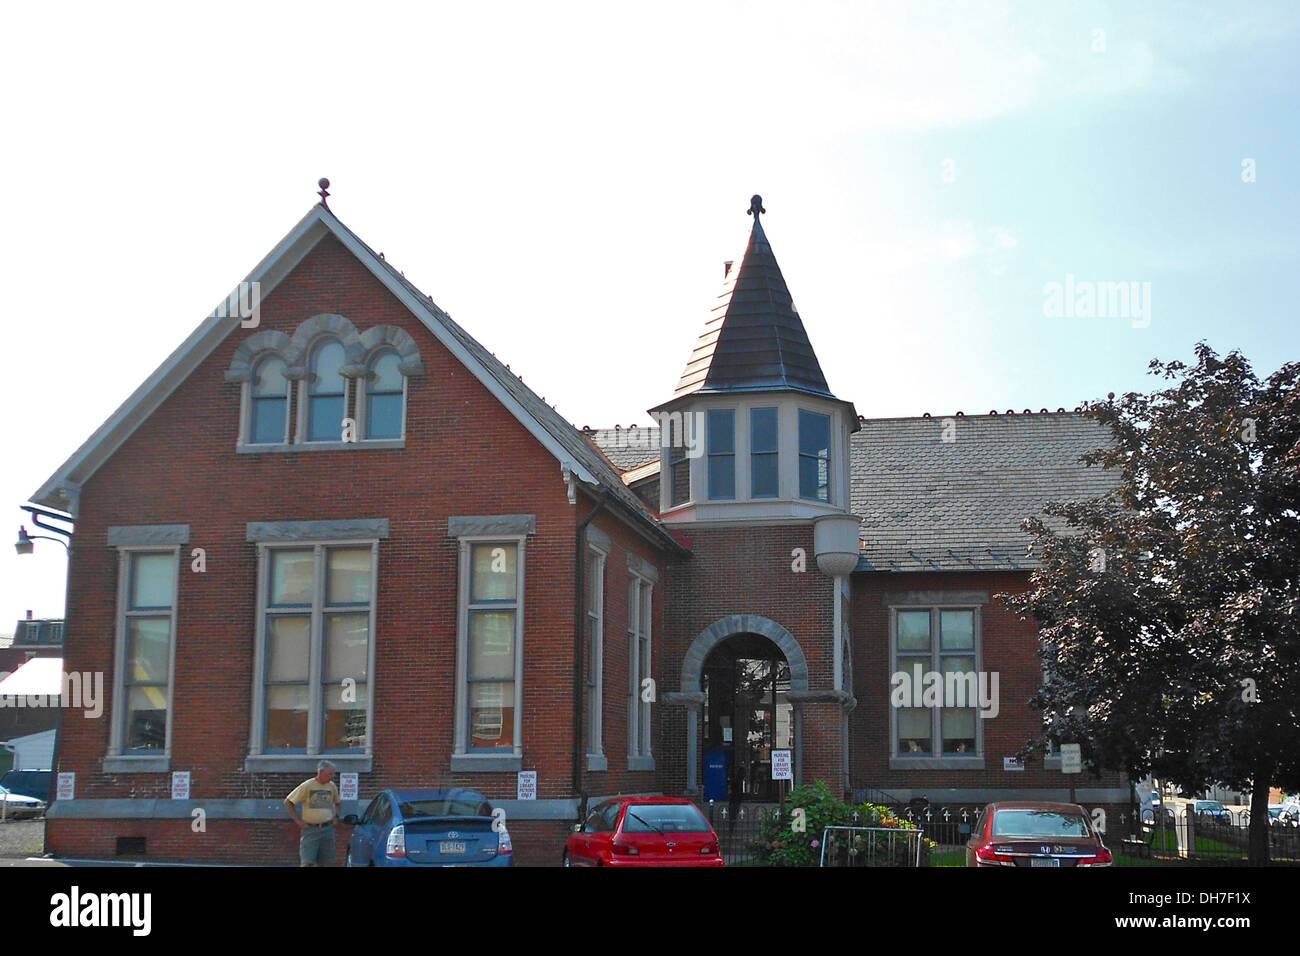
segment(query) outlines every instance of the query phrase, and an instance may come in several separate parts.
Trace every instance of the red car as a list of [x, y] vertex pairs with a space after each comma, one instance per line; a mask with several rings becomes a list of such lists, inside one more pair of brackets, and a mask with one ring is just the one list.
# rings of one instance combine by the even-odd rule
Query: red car
[[620, 797], [602, 802], [592, 810], [585, 824], [575, 825], [564, 850], [563, 866], [724, 866], [718, 836], [697, 806], [688, 799], [665, 797]]
[[1065, 803], [1023, 802], [989, 803], [979, 817], [966, 847], [967, 867], [1088, 867], [1112, 865], [1112, 855], [1092, 825], [1089, 814], [1082, 806]]

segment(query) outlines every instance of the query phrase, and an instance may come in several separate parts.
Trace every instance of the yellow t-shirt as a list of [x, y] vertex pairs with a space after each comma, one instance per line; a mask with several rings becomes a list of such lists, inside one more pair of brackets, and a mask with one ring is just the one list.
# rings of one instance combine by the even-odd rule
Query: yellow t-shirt
[[302, 783], [289, 794], [286, 799], [295, 805], [303, 805], [302, 816], [304, 822], [315, 824], [328, 822], [333, 819], [341, 799], [338, 788], [332, 780], [328, 783], [322, 784], [312, 777]]

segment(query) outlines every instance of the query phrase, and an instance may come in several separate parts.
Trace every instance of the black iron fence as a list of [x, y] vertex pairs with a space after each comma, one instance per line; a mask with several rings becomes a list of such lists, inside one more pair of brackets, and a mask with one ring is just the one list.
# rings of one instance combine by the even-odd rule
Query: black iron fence
[[780, 809], [778, 804], [743, 803], [734, 809], [726, 804], [709, 801], [703, 808], [719, 838], [721, 851], [726, 865], [754, 864], [762, 862], [757, 847], [763, 832], [764, 823], [779, 817]]
[[[1143, 810], [1136, 838], [1120, 842], [1116, 852], [1169, 859], [1200, 860], [1221, 863], [1246, 862], [1249, 856], [1250, 815], [1248, 810], [1228, 810], [1200, 813], [1175, 803], [1166, 803], [1161, 808]], [[1300, 826], [1283, 821], [1269, 823], [1267, 834], [1270, 862], [1300, 864]]]

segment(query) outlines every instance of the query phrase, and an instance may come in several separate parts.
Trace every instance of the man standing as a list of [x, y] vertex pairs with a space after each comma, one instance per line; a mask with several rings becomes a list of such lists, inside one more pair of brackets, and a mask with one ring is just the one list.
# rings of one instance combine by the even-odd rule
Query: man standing
[[[284, 800], [284, 804], [300, 830], [300, 866], [329, 865], [335, 852], [334, 824], [341, 806], [341, 799], [338, 787], [331, 781], [336, 766], [326, 759], [318, 763], [318, 773], [296, 787]], [[296, 813], [295, 806], [303, 804], [301, 817]]]

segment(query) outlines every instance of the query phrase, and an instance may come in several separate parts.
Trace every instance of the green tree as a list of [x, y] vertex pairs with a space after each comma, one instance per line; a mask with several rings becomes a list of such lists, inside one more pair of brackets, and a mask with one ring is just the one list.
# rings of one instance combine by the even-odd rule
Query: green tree
[[1113, 435], [1113, 444], [1083, 458], [1115, 474], [1114, 492], [1092, 500], [1051, 504], [1052, 527], [1035, 517], [1024, 522], [1042, 562], [1025, 593], [1000, 597], [1019, 614], [1038, 620], [1045, 682], [1031, 703], [1044, 712], [1045, 733], [1026, 749], [1077, 741], [1094, 767], [1176, 780], [1188, 791], [1215, 783], [1251, 791], [1249, 860], [1268, 861], [1268, 786], [1300, 787], [1300, 605], [1297, 588], [1300, 545], [1300, 363], [1288, 363], [1261, 383], [1236, 350], [1222, 359], [1202, 342], [1194, 365], [1152, 360], [1151, 372], [1169, 384], [1148, 394], [1131, 393], [1085, 410]]

